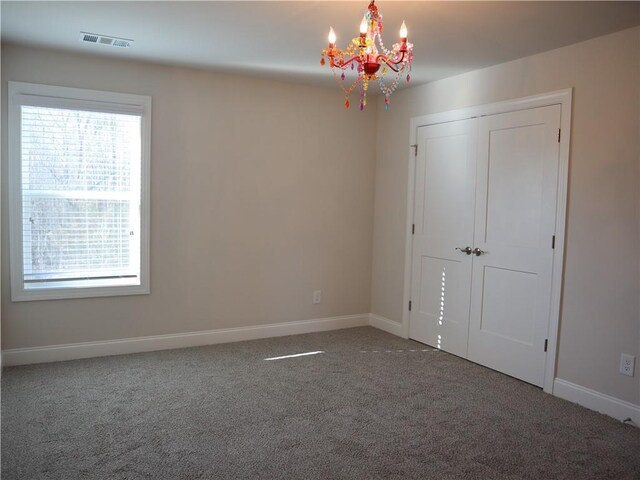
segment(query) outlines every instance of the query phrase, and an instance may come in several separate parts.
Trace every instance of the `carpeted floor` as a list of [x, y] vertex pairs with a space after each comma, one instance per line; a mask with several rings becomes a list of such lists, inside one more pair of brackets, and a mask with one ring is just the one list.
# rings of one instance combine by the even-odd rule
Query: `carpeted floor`
[[[65, 479], [332, 479], [410, 478], [431, 479], [640, 479], [640, 430], [546, 394], [532, 386], [442, 352], [366, 327], [345, 330], [188, 349], [8, 368], [2, 374], [2, 480]], [[268, 361], [264, 358], [322, 350], [320, 354]]]

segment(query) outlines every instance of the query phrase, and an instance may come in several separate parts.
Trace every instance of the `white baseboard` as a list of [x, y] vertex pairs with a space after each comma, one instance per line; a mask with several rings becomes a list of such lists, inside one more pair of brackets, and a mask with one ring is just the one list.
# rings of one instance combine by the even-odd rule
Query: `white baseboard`
[[389, 319], [375, 314], [369, 313], [369, 325], [387, 332], [397, 336], [403, 337], [402, 328], [402, 324]]
[[27, 348], [8, 349], [2, 352], [4, 366], [10, 366], [71, 360], [77, 359], [190, 347], [282, 336], [340, 329], [369, 325], [369, 314], [359, 314], [300, 321], [253, 326], [174, 334], [130, 338], [113, 340]]
[[554, 380], [553, 395], [610, 416], [622, 421], [629, 418], [637, 425], [640, 425], [640, 406], [599, 392], [558, 378]]

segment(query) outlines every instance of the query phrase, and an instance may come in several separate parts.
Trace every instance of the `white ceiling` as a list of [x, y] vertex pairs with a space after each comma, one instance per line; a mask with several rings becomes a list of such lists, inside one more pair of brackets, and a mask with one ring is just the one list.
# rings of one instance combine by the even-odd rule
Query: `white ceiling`
[[[336, 30], [340, 47], [356, 34], [368, 0], [353, 2], [336, 1], [134, 2], [56, 2], [1, 1], [2, 41], [65, 50], [249, 74], [320, 85], [329, 85], [334, 81], [329, 68], [319, 66], [320, 50], [326, 47], [326, 37], [330, 24]], [[376, 0], [385, 21], [385, 44], [395, 43], [400, 24], [404, 18], [409, 29], [409, 41], [415, 44], [412, 83], [423, 83], [567, 45], [640, 24], [640, 2], [480, 2], [447, 2]], [[131, 49], [125, 49], [80, 43], [79, 31], [127, 38], [136, 41]]]

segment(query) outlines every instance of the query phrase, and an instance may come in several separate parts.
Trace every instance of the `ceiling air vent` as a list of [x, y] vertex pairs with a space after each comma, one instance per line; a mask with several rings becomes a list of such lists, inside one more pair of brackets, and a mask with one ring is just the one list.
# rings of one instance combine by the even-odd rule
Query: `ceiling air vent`
[[132, 46], [133, 40], [114, 37], [107, 36], [84, 32], [80, 32], [79, 41], [90, 43], [121, 48], [128, 48]]
[[99, 37], [95, 35], [88, 34], [84, 33], [86, 34], [81, 34], [81, 40], [85, 42], [95, 43], [97, 42]]
[[131, 46], [132, 41], [128, 40], [120, 39], [114, 39], [112, 45], [116, 47], [127, 48]]

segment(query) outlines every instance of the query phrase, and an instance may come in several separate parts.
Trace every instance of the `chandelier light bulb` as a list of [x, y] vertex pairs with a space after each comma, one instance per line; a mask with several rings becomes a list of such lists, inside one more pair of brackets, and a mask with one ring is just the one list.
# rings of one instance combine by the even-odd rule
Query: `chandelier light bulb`
[[367, 15], [363, 16], [360, 26], [360, 34], [364, 35], [365, 34], [367, 33], [368, 28], [368, 24], [366, 16]]
[[400, 29], [400, 38], [406, 39], [408, 34], [406, 25], [404, 21], [403, 22]]
[[330, 27], [330, 31], [328, 35], [328, 40], [330, 44], [335, 44], [336, 42], [336, 35], [332, 27]]

